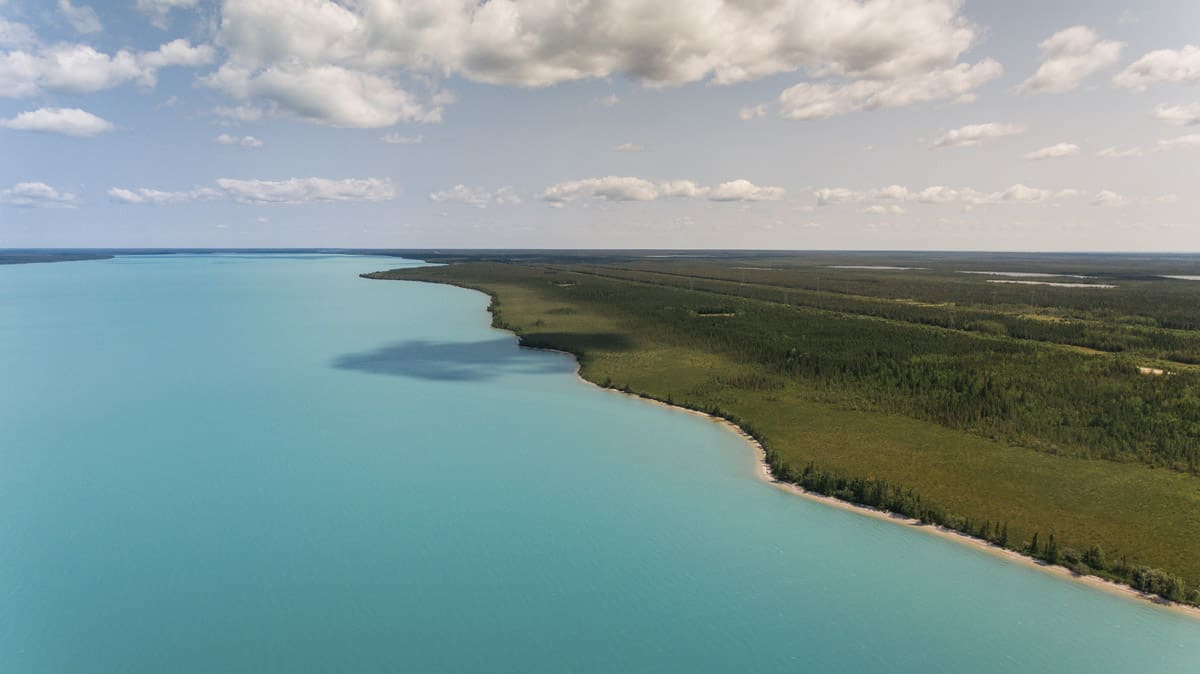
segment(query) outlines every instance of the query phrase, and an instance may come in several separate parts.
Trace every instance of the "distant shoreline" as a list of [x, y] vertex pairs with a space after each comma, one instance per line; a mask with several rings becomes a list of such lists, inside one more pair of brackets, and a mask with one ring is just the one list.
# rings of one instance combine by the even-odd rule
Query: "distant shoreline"
[[30, 264], [63, 262], [88, 261], [112, 259], [115, 255], [100, 253], [76, 253], [36, 252], [6, 252], [0, 251], [0, 265]]

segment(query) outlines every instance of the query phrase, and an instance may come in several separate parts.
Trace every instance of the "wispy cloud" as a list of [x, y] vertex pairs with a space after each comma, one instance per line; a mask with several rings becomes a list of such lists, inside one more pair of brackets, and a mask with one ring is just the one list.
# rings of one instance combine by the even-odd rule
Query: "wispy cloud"
[[1177, 125], [1184, 126], [1196, 125], [1200, 124], [1200, 103], [1184, 105], [1171, 105], [1161, 104], [1155, 107], [1153, 114], [1156, 119]]
[[767, 111], [767, 104], [759, 104], [757, 105], [743, 107], [739, 111], [738, 116], [740, 120], [747, 121], [765, 116]]
[[559, 183], [545, 189], [541, 197], [543, 201], [560, 204], [579, 198], [591, 198], [617, 202], [636, 201], [650, 201], [673, 198], [707, 199], [713, 201], [768, 201], [781, 199], [784, 195], [784, 188], [758, 186], [744, 179], [733, 180], [710, 187], [699, 185], [689, 180], [675, 180], [655, 183], [644, 179], [626, 176], [607, 176]]
[[419, 144], [423, 143], [423, 135], [408, 136], [393, 132], [384, 135], [379, 139], [388, 144], [399, 144], [404, 145]]
[[58, 0], [57, 6], [58, 10], [77, 33], [84, 34], [93, 34], [102, 31], [103, 27], [96, 13], [91, 7], [84, 5], [75, 6], [70, 0]]
[[1091, 28], [1084, 26], [1075, 26], [1054, 34], [1039, 45], [1043, 53], [1043, 60], [1035, 74], [1021, 84], [1019, 90], [1026, 93], [1061, 93], [1075, 89], [1090, 75], [1115, 63], [1119, 57], [1123, 47], [1122, 43], [1110, 40], [1102, 40]]
[[522, 201], [510, 185], [494, 190], [488, 190], [480, 188], [471, 188], [459, 183], [450, 189], [431, 193], [428, 197], [434, 202], [457, 202], [483, 209], [491, 205], [519, 205]]
[[[929, 71], [905, 77], [878, 80], [872, 79], [858, 80], [843, 84], [834, 84], [823, 82], [798, 84], [783, 91], [779, 97], [779, 115], [785, 118], [803, 120], [821, 119], [856, 112], [908, 106], [934, 101], [972, 96], [971, 91], [1002, 74], [1003, 69], [999, 63], [990, 58], [973, 65], [962, 63], [949, 68]], [[756, 114], [760, 112], [757, 108], [742, 111]]]
[[868, 190], [856, 190], [845, 188], [823, 188], [813, 192], [819, 206], [873, 203], [891, 204], [908, 203], [935, 204], [959, 204], [973, 206], [1001, 204], [1033, 204], [1048, 203], [1058, 200], [1077, 197], [1084, 193], [1074, 189], [1050, 189], [1031, 187], [1021, 184], [1015, 184], [1003, 190], [989, 192], [967, 187], [957, 188], [939, 185], [920, 189], [912, 189], [897, 184]]
[[136, 0], [136, 8], [148, 16], [152, 24], [161, 29], [166, 29], [170, 12], [174, 9], [183, 9], [195, 7], [200, 0]]
[[107, 191], [109, 198], [116, 203], [156, 205], [169, 205], [195, 201], [217, 199], [221, 198], [225, 195], [217, 190], [209, 188], [200, 188], [188, 191], [165, 191], [148, 188], [127, 189], [114, 187]]
[[220, 134], [214, 139], [218, 144], [227, 145], [234, 145], [249, 149], [255, 149], [263, 147], [264, 143], [256, 137], [247, 135], [239, 137], [228, 134]]
[[1024, 125], [1004, 123], [981, 123], [962, 127], [945, 132], [934, 140], [930, 147], [934, 149], [954, 147], [965, 147], [979, 145], [986, 142], [1008, 136], [1018, 135], [1025, 132], [1026, 128]]
[[1097, 152], [1097, 157], [1108, 158], [1119, 158], [1140, 157], [1153, 152], [1159, 152], [1200, 147], [1200, 134], [1190, 134], [1171, 138], [1163, 139], [1150, 146], [1128, 146], [1124, 147], [1116, 146], [1105, 148]]
[[1024, 158], [1029, 161], [1037, 161], [1074, 156], [1080, 154], [1080, 148], [1078, 145], [1064, 142], [1044, 147], [1025, 154]]
[[109, 198], [119, 203], [157, 205], [179, 204], [197, 201], [227, 198], [242, 204], [299, 204], [323, 202], [384, 201], [395, 197], [396, 191], [390, 180], [375, 178], [349, 179], [331, 179], [312, 177], [281, 180], [246, 180], [222, 178], [217, 180], [217, 188], [200, 188], [184, 191], [163, 191], [145, 187], [132, 189], [115, 187], [108, 189]]

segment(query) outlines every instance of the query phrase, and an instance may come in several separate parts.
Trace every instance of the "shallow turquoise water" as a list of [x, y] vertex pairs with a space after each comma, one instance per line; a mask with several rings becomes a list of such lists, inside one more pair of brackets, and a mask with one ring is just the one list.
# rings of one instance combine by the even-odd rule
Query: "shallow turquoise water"
[[361, 280], [357, 273], [404, 264], [394, 259], [324, 256], [175, 256], [0, 267], [0, 672], [507, 672], [961, 671], [1200, 672], [1200, 621], [1061, 580], [947, 541], [788, 495], [754, 479], [754, 457], [734, 434], [713, 423], [595, 389], [576, 380], [566, 356], [517, 349], [513, 337], [491, 329], [483, 295], [443, 286]]

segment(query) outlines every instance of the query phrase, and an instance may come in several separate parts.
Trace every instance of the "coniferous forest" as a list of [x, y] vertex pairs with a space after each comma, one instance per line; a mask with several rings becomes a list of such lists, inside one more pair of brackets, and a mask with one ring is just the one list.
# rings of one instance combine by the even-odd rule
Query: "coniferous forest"
[[815, 492], [954, 529], [1082, 573], [1101, 575], [1177, 602], [1200, 598], [1200, 367], [1200, 281], [1166, 278], [1200, 271], [1199, 260], [1103, 256], [978, 256], [943, 254], [737, 254], [652, 258], [630, 254], [493, 254], [444, 256], [448, 266], [382, 272], [369, 276], [442, 282], [480, 289], [492, 296], [496, 326], [515, 330], [525, 345], [572, 351], [591, 381], [728, 418], [763, 443], [774, 476]]

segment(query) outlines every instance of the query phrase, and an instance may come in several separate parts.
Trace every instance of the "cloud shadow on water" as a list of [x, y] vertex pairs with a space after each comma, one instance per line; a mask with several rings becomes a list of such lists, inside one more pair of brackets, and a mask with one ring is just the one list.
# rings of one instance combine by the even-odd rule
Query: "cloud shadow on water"
[[506, 374], [557, 374], [573, 372], [574, 364], [566, 358], [520, 350], [511, 338], [474, 342], [440, 342], [420, 340], [402, 342], [386, 345], [374, 350], [343, 355], [333, 359], [331, 363], [334, 368], [361, 372], [442, 381], [479, 381]]

